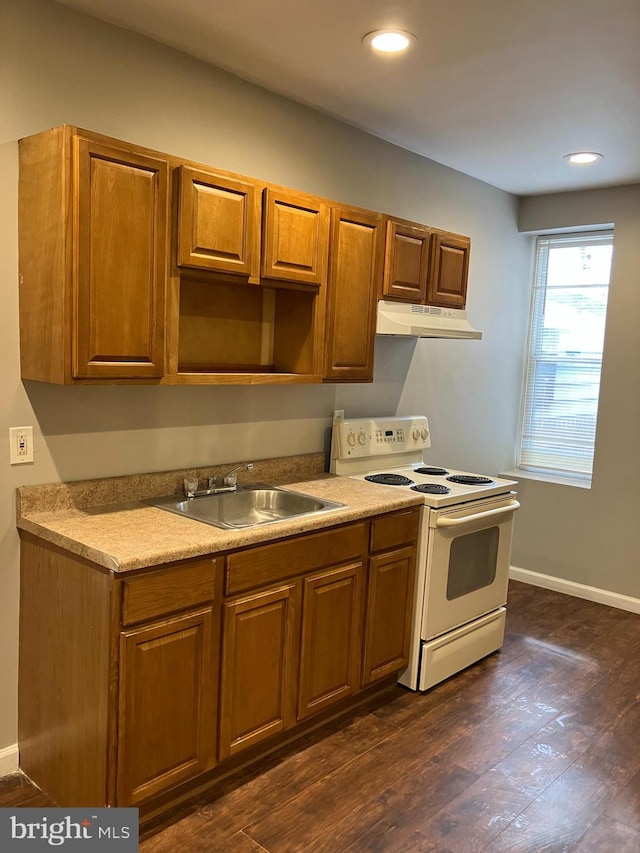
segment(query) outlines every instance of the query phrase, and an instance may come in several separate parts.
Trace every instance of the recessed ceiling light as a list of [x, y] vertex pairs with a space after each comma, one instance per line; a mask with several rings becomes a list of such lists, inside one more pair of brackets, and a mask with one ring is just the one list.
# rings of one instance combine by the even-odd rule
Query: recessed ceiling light
[[377, 51], [384, 53], [399, 53], [405, 51], [411, 44], [415, 40], [415, 36], [405, 31], [404, 30], [380, 30], [371, 32], [364, 36], [363, 41]]
[[563, 158], [573, 164], [589, 164], [603, 158], [602, 154], [595, 152], [577, 152], [565, 155]]

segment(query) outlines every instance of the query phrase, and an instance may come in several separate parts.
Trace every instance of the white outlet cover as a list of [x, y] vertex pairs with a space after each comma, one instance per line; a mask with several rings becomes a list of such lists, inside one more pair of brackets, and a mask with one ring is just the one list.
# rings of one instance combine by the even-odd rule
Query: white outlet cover
[[12, 465], [31, 463], [34, 461], [33, 452], [33, 426], [24, 426], [22, 427], [13, 427], [9, 429], [10, 463]]

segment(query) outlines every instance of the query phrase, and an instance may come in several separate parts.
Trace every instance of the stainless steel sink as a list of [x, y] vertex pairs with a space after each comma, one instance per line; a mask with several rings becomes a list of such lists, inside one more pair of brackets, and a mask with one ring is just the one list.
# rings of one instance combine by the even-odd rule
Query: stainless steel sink
[[305, 515], [325, 513], [346, 507], [347, 505], [310, 496], [290, 490], [259, 483], [238, 486], [237, 491], [186, 499], [176, 495], [154, 499], [149, 499], [146, 503], [174, 513], [218, 527], [228, 529], [237, 529], [277, 522], [285, 521]]

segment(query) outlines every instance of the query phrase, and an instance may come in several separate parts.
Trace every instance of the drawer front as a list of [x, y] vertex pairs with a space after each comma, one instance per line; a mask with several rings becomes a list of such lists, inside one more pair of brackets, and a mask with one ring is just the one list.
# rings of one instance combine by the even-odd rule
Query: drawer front
[[123, 588], [122, 625], [127, 625], [151, 619], [212, 601], [214, 597], [214, 588], [216, 560], [211, 557], [199, 561], [176, 565], [139, 577], [124, 581]]
[[370, 549], [372, 553], [390, 550], [402, 545], [412, 544], [417, 540], [420, 516], [420, 507], [415, 507], [408, 510], [377, 518], [371, 522], [371, 530]]
[[230, 554], [227, 558], [225, 591], [228, 596], [305, 573], [320, 568], [361, 558], [366, 551], [365, 524], [360, 523], [345, 527], [297, 537], [293, 539]]

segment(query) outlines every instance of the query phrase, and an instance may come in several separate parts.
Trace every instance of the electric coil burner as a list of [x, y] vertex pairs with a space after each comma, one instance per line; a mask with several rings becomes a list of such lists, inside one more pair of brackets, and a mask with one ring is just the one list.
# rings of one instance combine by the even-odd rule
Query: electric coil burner
[[[390, 492], [398, 493], [404, 489], [419, 501], [420, 525], [416, 561], [414, 611], [410, 637], [397, 637], [396, 650], [409, 646], [408, 656], [402, 658], [407, 668], [399, 672], [399, 682], [414, 690], [426, 690], [499, 648], [503, 643], [513, 518], [518, 506], [513, 481], [431, 466], [424, 462], [423, 452], [431, 447], [429, 427], [425, 416], [334, 420], [330, 469], [332, 473], [379, 484], [378, 489], [393, 486]], [[402, 560], [394, 564], [394, 583], [402, 584]]]
[[448, 487], [440, 484], [433, 484], [427, 483], [425, 484], [420, 484], [411, 486], [411, 490], [424, 494], [441, 495], [448, 494], [452, 490]]
[[453, 475], [446, 478], [448, 481], [463, 485], [491, 485], [494, 481], [490, 478], [482, 476], [474, 475], [458, 474], [460, 475]]
[[391, 473], [380, 473], [365, 476], [364, 479], [371, 482], [384, 485], [397, 486], [411, 486], [414, 481], [405, 476]]

